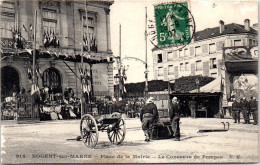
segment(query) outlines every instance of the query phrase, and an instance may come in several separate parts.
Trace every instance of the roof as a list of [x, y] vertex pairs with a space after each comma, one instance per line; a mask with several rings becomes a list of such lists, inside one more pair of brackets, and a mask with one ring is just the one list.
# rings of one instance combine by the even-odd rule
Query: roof
[[[215, 37], [223, 35], [232, 34], [250, 33], [251, 34], [258, 34], [257, 30], [253, 29], [255, 28], [250, 27], [250, 31], [247, 31], [244, 27], [244, 25], [236, 24], [237, 23], [232, 23], [230, 24], [224, 25], [224, 30], [221, 34], [220, 32], [220, 28], [219, 26], [212, 28], [207, 28], [201, 31], [199, 31], [195, 32], [194, 39], [194, 41], [198, 41]], [[152, 51], [158, 49], [156, 46], [153, 49], [152, 47]], [[173, 46], [166, 46], [162, 48], [168, 48]]]
[[[211, 82], [201, 87], [200, 88], [200, 92], [203, 93], [220, 93], [221, 91], [221, 76], [220, 76]], [[191, 91], [189, 92], [191, 93], [195, 93], [199, 91], [196, 89]]]
[[250, 31], [247, 31], [244, 27], [244, 25], [236, 24], [237, 23], [233, 23], [225, 25], [224, 26], [224, 30], [221, 34], [220, 31], [219, 26], [217, 27], [204, 29], [204, 30], [196, 32], [194, 38], [195, 36], [194, 40], [197, 41], [206, 39], [211, 38], [218, 36], [230, 34], [235, 34], [246, 33], [257, 34], [257, 31], [251, 27], [250, 26]]

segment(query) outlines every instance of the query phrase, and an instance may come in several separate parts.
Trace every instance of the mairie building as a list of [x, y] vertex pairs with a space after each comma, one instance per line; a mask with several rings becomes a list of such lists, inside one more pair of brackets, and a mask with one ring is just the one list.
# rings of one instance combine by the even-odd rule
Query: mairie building
[[[89, 76], [91, 71], [94, 94], [96, 97], [113, 96], [113, 65], [112, 61], [108, 59], [113, 56], [111, 49], [110, 18], [110, 7], [113, 3], [113, 1], [84, 1], [32, 1], [14, 0], [12, 1], [2, 1], [0, 6], [1, 8], [1, 27], [0, 31], [1, 35], [1, 91], [2, 101], [5, 97], [12, 96], [12, 92], [18, 92], [22, 87], [27, 91], [31, 90], [32, 82], [31, 77], [33, 60], [32, 56], [35, 47], [36, 59], [36, 67], [37, 79], [40, 88], [48, 87], [53, 89], [57, 93], [63, 93], [66, 87], [72, 88], [77, 96], [79, 97], [81, 93], [81, 79], [80, 81], [81, 56], [84, 56], [83, 64]], [[34, 27], [37, 31], [34, 37]], [[34, 38], [36, 38], [36, 45], [34, 45]], [[35, 19], [38, 22], [34, 23]]]

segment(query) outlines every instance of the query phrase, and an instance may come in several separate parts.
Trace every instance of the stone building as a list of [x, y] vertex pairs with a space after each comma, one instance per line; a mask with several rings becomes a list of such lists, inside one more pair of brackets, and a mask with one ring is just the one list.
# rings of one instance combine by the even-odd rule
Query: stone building
[[167, 81], [176, 79], [183, 76], [198, 75], [208, 76], [216, 78], [221, 75], [221, 68], [223, 65], [223, 47], [240, 46], [252, 46], [257, 45], [257, 32], [254, 28], [250, 27], [250, 20], [246, 19], [243, 26], [235, 23], [225, 25], [221, 19], [219, 22], [219, 27], [207, 28], [201, 31], [196, 32], [192, 42], [181, 49], [176, 49], [178, 48], [172, 46], [163, 48], [153, 48], [152, 53], [153, 51], [154, 78], [157, 80], [163, 80]]
[[[22, 86], [27, 91], [30, 91], [32, 82], [30, 76], [32, 61], [34, 30], [36, 26], [36, 72], [41, 74], [38, 78], [39, 87], [54, 87], [57, 93], [63, 93], [66, 87], [72, 88], [79, 97], [81, 88], [79, 67], [81, 69], [80, 55], [84, 55], [84, 65], [89, 73], [92, 69], [94, 96], [100, 96], [113, 95], [113, 70], [112, 61], [106, 59], [112, 57], [110, 35], [110, 7], [114, 2], [110, 0], [87, 2], [86, 6], [84, 1], [30, 1], [14, 0], [12, 1], [3, 1], [1, 4], [1, 57], [1, 92], [2, 98], [10, 96], [13, 91], [19, 91]], [[37, 22], [34, 28], [34, 21], [37, 17]], [[84, 50], [82, 47], [84, 44]]]

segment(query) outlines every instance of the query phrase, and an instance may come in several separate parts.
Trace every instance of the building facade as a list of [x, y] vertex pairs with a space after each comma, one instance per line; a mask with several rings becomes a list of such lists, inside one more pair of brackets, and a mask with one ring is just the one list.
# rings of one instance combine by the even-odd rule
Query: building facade
[[[33, 48], [36, 48], [36, 72], [40, 74], [37, 79], [40, 88], [47, 87], [53, 87], [57, 93], [63, 93], [66, 87], [74, 89], [76, 95], [79, 96], [81, 92], [80, 68], [82, 67], [80, 56], [84, 56], [84, 61], [83, 65], [89, 75], [92, 69], [93, 88], [95, 96], [113, 96], [114, 90], [113, 85], [113, 62], [107, 59], [113, 56], [111, 49], [110, 18], [110, 7], [114, 1], [87, 1], [49, 1], [30, 1], [14, 0], [12, 1], [3, 1], [1, 5], [1, 46], [2, 50], [1, 55], [1, 92], [2, 98], [10, 96], [14, 91], [18, 92], [22, 86], [28, 92], [31, 88], [32, 82], [30, 78], [30, 74], [32, 65], [32, 56]], [[32, 43], [36, 37], [36, 46]], [[34, 37], [34, 27], [37, 31]], [[61, 55], [65, 58], [60, 59]], [[33, 22], [37, 20], [36, 24]]]
[[152, 50], [153, 54], [154, 74], [154, 78], [157, 80], [162, 80], [167, 81], [177, 79], [183, 76], [190, 76], [199, 75], [212, 77], [216, 78], [221, 75], [222, 66], [224, 65], [223, 60], [223, 47], [240, 46], [253, 46], [257, 45], [257, 32], [254, 28], [250, 27], [250, 20], [246, 19], [243, 26], [235, 23], [225, 25], [222, 19], [219, 23], [219, 27], [209, 28], [196, 32], [192, 41], [192, 42], [181, 49], [174, 47], [159, 48], [155, 48]]

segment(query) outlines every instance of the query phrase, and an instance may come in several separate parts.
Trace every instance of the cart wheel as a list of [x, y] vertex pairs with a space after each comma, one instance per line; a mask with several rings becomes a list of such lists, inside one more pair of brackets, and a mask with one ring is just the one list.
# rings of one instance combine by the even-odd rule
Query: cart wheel
[[112, 128], [107, 130], [108, 137], [111, 143], [114, 144], [118, 145], [122, 143], [125, 137], [126, 132], [125, 123], [123, 119], [120, 119]]
[[81, 137], [83, 142], [86, 146], [90, 148], [94, 148], [96, 145], [98, 141], [98, 136], [99, 134], [97, 124], [95, 119], [91, 115], [87, 114], [83, 116], [81, 120], [80, 127]]

